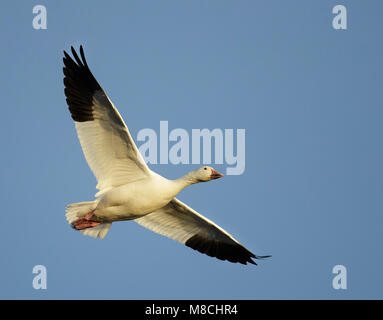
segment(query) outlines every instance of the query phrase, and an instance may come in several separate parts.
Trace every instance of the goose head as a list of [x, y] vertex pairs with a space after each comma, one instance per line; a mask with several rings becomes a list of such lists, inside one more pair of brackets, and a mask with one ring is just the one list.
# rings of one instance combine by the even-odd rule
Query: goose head
[[213, 168], [209, 166], [203, 166], [194, 171], [193, 170], [193, 175], [197, 180], [199, 182], [205, 182], [223, 177], [224, 175], [220, 173]]

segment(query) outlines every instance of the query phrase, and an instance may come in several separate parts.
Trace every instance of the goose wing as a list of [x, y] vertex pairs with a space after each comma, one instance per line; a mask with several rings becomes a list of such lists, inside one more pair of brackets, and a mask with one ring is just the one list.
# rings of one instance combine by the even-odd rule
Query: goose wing
[[248, 250], [228, 233], [210, 220], [204, 217], [178, 199], [174, 198], [168, 205], [145, 216], [134, 220], [139, 224], [155, 232], [175, 240], [204, 254], [223, 260], [227, 260], [234, 263], [237, 262], [244, 264], [250, 263], [256, 264], [251, 258], [257, 259], [269, 257], [270, 256], [257, 256]]
[[80, 46], [80, 58], [72, 46], [71, 49], [74, 60], [64, 50], [64, 80], [66, 100], [77, 131], [78, 137], [85, 157], [98, 182], [97, 188], [101, 191], [96, 196], [111, 188], [131, 182], [143, 179], [150, 175], [150, 170], [146, 165], [131, 136], [128, 129], [118, 111], [97, 81], [91, 72], [87, 64], [82, 46]]

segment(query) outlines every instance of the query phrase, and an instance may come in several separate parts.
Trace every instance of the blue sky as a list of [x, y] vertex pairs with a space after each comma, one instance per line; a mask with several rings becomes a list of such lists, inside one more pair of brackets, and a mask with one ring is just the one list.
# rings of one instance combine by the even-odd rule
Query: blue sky
[[[0, 218], [1, 281], [0, 298], [35, 299], [321, 299], [382, 298], [382, 190], [383, 186], [382, 119], [382, 2], [349, 0], [285, 1], [162, 1], [60, 2], [3, 1], [1, 7], [0, 33], [3, 44], [1, 52], [2, 123], [0, 133], [2, 149], [0, 182], [2, 211]], [[228, 263], [202, 255], [176, 242], [151, 232], [132, 222], [115, 223], [104, 241], [88, 238], [71, 229], [65, 219], [65, 204], [91, 200], [96, 192], [96, 182], [84, 159], [65, 101], [62, 79], [62, 51], [84, 45], [87, 59], [92, 71], [121, 113], [135, 140], [140, 129], [149, 128], [159, 131], [160, 121], [168, 121], [169, 129], [182, 128], [190, 132], [196, 128], [246, 129], [246, 169], [244, 174], [190, 187], [179, 194], [180, 199], [224, 228], [256, 254], [274, 256], [255, 267]], [[197, 167], [193, 165], [150, 165], [155, 171], [169, 178], [175, 178]], [[347, 5], [348, 30], [334, 30], [332, 8], [339, 4]], [[37, 3], [47, 7], [47, 30], [34, 30], [32, 9]], [[334, 290], [332, 268], [339, 263], [347, 268], [347, 290]], [[47, 267], [47, 290], [34, 290], [32, 269], [36, 264]], [[227, 169], [225, 165], [213, 165], [219, 172]]]

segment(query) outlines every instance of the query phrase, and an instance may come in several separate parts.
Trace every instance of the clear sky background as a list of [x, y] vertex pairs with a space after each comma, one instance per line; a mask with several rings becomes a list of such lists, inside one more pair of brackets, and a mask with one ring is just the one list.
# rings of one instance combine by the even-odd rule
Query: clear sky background
[[[312, 299], [383, 298], [382, 213], [383, 169], [382, 137], [383, 5], [381, 0], [241, 1], [214, 0], [208, 1], [10, 1], [1, 1], [0, 32], [1, 38], [0, 80], [2, 93], [0, 137], [1, 141], [0, 298], [63, 299], [252, 299]], [[246, 170], [244, 174], [190, 187], [180, 194], [179, 198], [224, 228], [257, 255], [274, 255], [257, 266], [233, 264], [208, 257], [130, 222], [115, 223], [104, 241], [86, 237], [70, 228], [65, 219], [65, 204], [94, 199], [96, 182], [83, 156], [64, 97], [62, 66], [63, 51], [83, 44], [92, 71], [121, 113], [135, 140], [140, 129], [151, 128], [158, 132], [161, 119], [169, 122], [169, 130], [182, 127], [189, 132], [195, 128], [246, 129]], [[347, 5], [349, 29], [336, 31], [332, 26], [332, 8], [339, 4]], [[149, 167], [168, 178], [175, 178], [197, 167], [193, 165], [159, 165]], [[32, 8], [38, 4], [47, 6], [48, 30], [34, 30]], [[32, 286], [34, 265], [45, 265], [48, 275], [47, 290], [35, 290]], [[332, 268], [339, 263], [347, 268], [347, 290], [334, 290]], [[217, 170], [225, 172], [226, 165], [213, 165]]]

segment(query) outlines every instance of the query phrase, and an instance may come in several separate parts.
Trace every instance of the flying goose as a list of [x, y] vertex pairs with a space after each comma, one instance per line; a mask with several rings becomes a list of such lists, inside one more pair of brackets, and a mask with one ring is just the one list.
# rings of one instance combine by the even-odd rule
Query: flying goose
[[98, 182], [97, 187], [96, 200], [70, 204], [66, 208], [66, 218], [73, 228], [88, 236], [103, 239], [111, 226], [112, 222], [118, 221], [133, 220], [139, 224], [155, 232], [175, 240], [212, 257], [233, 262], [257, 264], [251, 258], [260, 259], [270, 256], [257, 256], [248, 250], [223, 229], [174, 197], [188, 185], [220, 178], [224, 176], [209, 166], [204, 166], [175, 180], [169, 180], [150, 170], [143, 159], [134, 142], [127, 127], [119, 113], [91, 72], [87, 64], [82, 46], [80, 46], [80, 58], [72, 46], [71, 50], [74, 60], [64, 50], [64, 80], [66, 101], [77, 131], [78, 137], [85, 157]]

